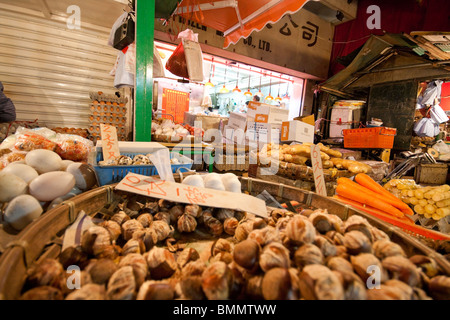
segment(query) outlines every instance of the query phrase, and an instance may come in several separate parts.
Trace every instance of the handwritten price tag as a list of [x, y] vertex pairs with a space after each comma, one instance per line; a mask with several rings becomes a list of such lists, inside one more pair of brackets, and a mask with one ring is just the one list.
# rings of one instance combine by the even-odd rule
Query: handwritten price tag
[[225, 208], [236, 210], [245, 211], [263, 217], [267, 217], [266, 205], [264, 201], [255, 197], [248, 195], [191, 186], [179, 183], [171, 182], [133, 173], [128, 173], [125, 177], [116, 187], [116, 189], [160, 199], [164, 199], [169, 201], [199, 205], [208, 207]]
[[100, 124], [102, 144], [103, 159], [106, 161], [109, 160], [113, 160], [120, 157], [120, 153], [118, 143], [117, 132], [116, 127], [104, 124]]
[[320, 150], [320, 147], [316, 145], [311, 145], [311, 159], [313, 171], [315, 185], [316, 193], [322, 196], [327, 196], [326, 185], [325, 185], [323, 169]]

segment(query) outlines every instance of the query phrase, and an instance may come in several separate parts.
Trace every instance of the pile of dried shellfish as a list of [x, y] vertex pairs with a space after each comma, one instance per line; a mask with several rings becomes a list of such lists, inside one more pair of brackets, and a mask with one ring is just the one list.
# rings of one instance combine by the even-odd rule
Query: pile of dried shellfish
[[[432, 258], [420, 255], [408, 257], [401, 246], [391, 241], [386, 233], [374, 227], [362, 216], [351, 216], [346, 222], [324, 210], [304, 210], [299, 214], [277, 209], [272, 211], [268, 220], [228, 209], [216, 209], [148, 199], [141, 203], [139, 198], [129, 198], [119, 206], [109, 219], [101, 222], [85, 231], [79, 248], [72, 247], [63, 251], [57, 259], [45, 259], [29, 268], [21, 299], [58, 299], [77, 300], [100, 299], [118, 300], [127, 299], [149, 300], [178, 299], [320, 299], [324, 300], [335, 299], [450, 299], [450, 277], [444, 275]], [[208, 233], [215, 237], [207, 256], [189, 243], [177, 246], [185, 235], [204, 235]], [[76, 264], [81, 270], [81, 289], [68, 289], [66, 268]], [[368, 289], [367, 283], [371, 281], [368, 270], [374, 267], [378, 270], [381, 282], [378, 289]]]
[[[153, 164], [149, 157], [149, 154], [146, 155], [142, 154], [138, 154], [131, 157], [126, 155], [122, 155], [118, 158], [112, 159], [105, 161], [104, 160], [100, 161], [99, 161], [98, 165], [103, 166], [121, 166], [144, 165], [153, 165]], [[180, 164], [180, 163], [179, 159], [175, 158], [170, 159], [170, 164]]]

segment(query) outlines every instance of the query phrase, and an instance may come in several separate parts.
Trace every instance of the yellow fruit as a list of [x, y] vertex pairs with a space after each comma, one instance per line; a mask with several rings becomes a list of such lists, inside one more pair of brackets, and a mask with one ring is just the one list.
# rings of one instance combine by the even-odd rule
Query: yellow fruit
[[413, 205], [417, 205], [419, 201], [417, 198], [413, 197], [409, 198], [410, 203]]
[[428, 205], [428, 201], [424, 199], [422, 199], [418, 201], [418, 204], [422, 206], [422, 207], [426, 207], [424, 206]]
[[423, 195], [424, 195], [423, 191], [419, 189], [415, 189], [417, 190], [414, 190], [414, 195], [417, 199], [421, 200], [419, 199], [423, 199]]
[[436, 210], [436, 207], [430, 204], [427, 204], [424, 208], [425, 212], [427, 212], [429, 214], [434, 214]]
[[436, 214], [432, 214], [432, 218], [435, 220], [439, 220], [441, 217], [440, 216]]
[[414, 207], [414, 211], [419, 214], [423, 214], [425, 213], [424, 208], [420, 205], [415, 205]]

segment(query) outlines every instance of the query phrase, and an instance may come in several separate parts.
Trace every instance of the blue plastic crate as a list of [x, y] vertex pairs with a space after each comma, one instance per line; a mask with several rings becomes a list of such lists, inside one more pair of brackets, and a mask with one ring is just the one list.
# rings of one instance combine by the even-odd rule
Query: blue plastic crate
[[[97, 175], [98, 183], [102, 186], [119, 182], [130, 172], [142, 175], [149, 176], [158, 175], [158, 171], [154, 165], [142, 165], [120, 166], [105, 166], [93, 165]], [[187, 172], [192, 168], [193, 162], [192, 160], [182, 155], [175, 153], [170, 153], [170, 158], [178, 157], [186, 161], [190, 161], [190, 163], [176, 164], [171, 164], [172, 172], [174, 173], [179, 172]], [[143, 153], [133, 153], [121, 152], [121, 155], [125, 155], [133, 158], [134, 156]], [[98, 152], [96, 162], [103, 161], [103, 156], [102, 152]]]

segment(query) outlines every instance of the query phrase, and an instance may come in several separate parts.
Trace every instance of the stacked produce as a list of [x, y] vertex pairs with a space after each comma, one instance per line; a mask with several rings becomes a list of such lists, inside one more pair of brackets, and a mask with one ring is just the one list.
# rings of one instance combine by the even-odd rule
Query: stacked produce
[[97, 183], [94, 169], [83, 161], [87, 160], [89, 154], [93, 149], [93, 142], [77, 135], [57, 133], [47, 128], [40, 128], [30, 129], [19, 127], [14, 135], [9, 136], [0, 146], [0, 208], [4, 207], [4, 222], [10, 227], [18, 231], [23, 229], [47, 210], [74, 196], [90, 189]]
[[10, 135], [4, 140], [0, 146], [0, 169], [12, 162], [25, 159], [26, 154], [30, 151], [38, 149], [44, 149], [53, 151], [59, 155], [63, 160], [80, 161], [87, 161], [90, 152], [93, 151], [93, 142], [78, 135], [70, 134], [61, 134], [46, 128], [42, 128], [28, 129], [23, 127], [19, 127], [14, 135]]
[[4, 212], [4, 220], [9, 226], [18, 231], [23, 229], [34, 220], [38, 218], [45, 210], [50, 209], [64, 201], [93, 187], [96, 183], [96, 178], [94, 170], [90, 165], [69, 160], [64, 160], [54, 151], [43, 149], [36, 149], [27, 153], [23, 160], [10, 163], [4, 169], [0, 171], [0, 203], [5, 207]]
[[[83, 232], [80, 246], [66, 248], [57, 259], [45, 259], [29, 268], [21, 299], [113, 300], [214, 299], [302, 299], [313, 300], [350, 299], [450, 299], [450, 278], [444, 275], [433, 258], [417, 255], [409, 257], [400, 245], [391, 242], [387, 234], [373, 226], [363, 217], [351, 216], [346, 222], [322, 209], [304, 209], [300, 215], [280, 209], [272, 210], [267, 218], [260, 218], [243, 212], [176, 203], [123, 193], [119, 194], [122, 200], [105, 218]], [[80, 290], [68, 289], [66, 267], [78, 265], [81, 270], [81, 286]], [[370, 290], [367, 285], [370, 275], [367, 271], [369, 266], [377, 266], [380, 277], [380, 288]], [[195, 249], [196, 240], [210, 239], [211, 246], [207, 250]]]
[[[311, 159], [311, 143], [307, 143], [292, 145], [288, 145], [286, 144], [280, 145], [272, 143], [265, 146], [258, 155], [261, 157], [267, 155], [267, 156], [277, 160], [300, 165], [306, 165]], [[371, 173], [371, 167], [363, 163], [357, 161], [345, 159], [342, 158], [342, 153], [325, 146], [323, 144], [319, 143], [321, 160], [323, 169], [330, 169], [334, 168], [347, 170], [352, 173]]]
[[379, 217], [386, 217], [410, 224], [414, 224], [412, 220], [404, 215], [413, 215], [414, 213], [409, 206], [380, 185], [369, 176], [363, 173], [360, 173], [355, 176], [355, 182], [349, 179], [344, 177], [338, 179], [335, 198], [341, 201], [354, 206], [359, 209]]
[[152, 121], [152, 127], [151, 125], [152, 134], [159, 135], [182, 138], [187, 136], [190, 134], [189, 130], [184, 127], [183, 125], [179, 124], [175, 124], [172, 120], [168, 119], [156, 119]]
[[414, 208], [414, 212], [424, 216], [429, 219], [439, 220], [444, 218], [450, 214], [450, 186], [446, 184], [438, 186], [432, 186], [422, 187], [416, 184], [414, 180], [404, 179], [394, 179], [387, 182], [384, 186], [385, 189], [394, 194], [406, 204], [410, 204]]
[[235, 174], [231, 173], [222, 174], [214, 173], [209, 173], [204, 175], [190, 175], [183, 179], [182, 183], [196, 187], [206, 188], [223, 191], [227, 191], [237, 193], [241, 193], [241, 183]]

